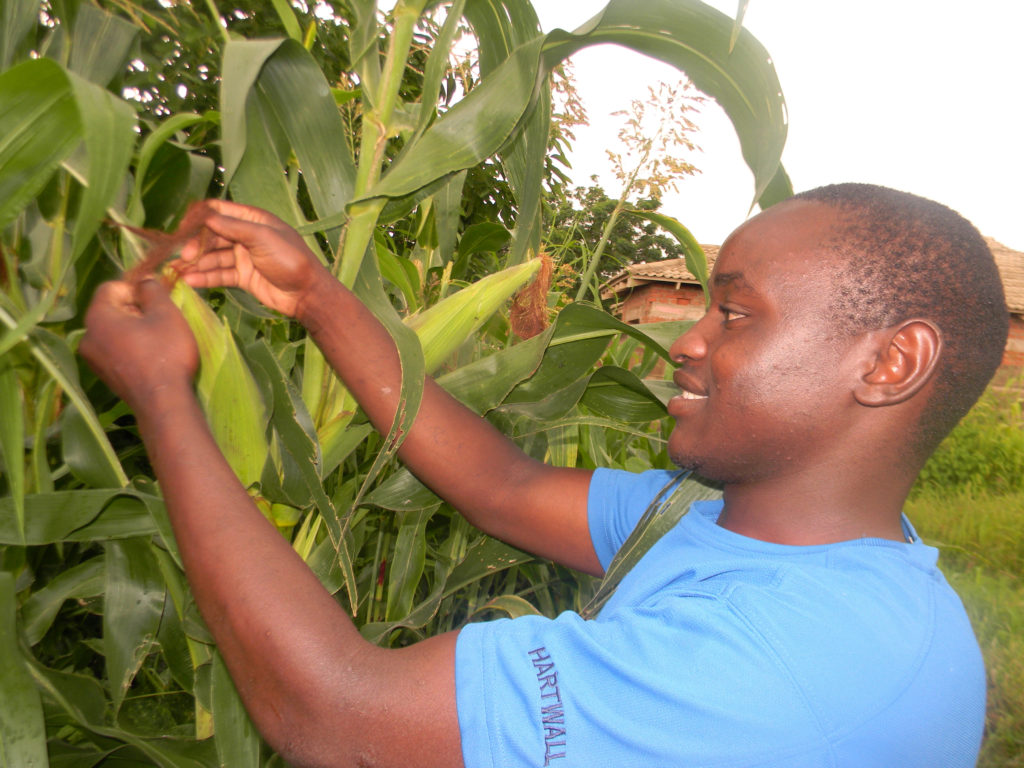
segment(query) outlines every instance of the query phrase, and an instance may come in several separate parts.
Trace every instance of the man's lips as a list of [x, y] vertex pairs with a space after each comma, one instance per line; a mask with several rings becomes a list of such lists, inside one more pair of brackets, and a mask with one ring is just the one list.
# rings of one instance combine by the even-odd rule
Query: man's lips
[[692, 378], [683, 369], [677, 369], [673, 375], [673, 380], [676, 385], [681, 391], [677, 397], [686, 400], [699, 400], [707, 398], [706, 388]]

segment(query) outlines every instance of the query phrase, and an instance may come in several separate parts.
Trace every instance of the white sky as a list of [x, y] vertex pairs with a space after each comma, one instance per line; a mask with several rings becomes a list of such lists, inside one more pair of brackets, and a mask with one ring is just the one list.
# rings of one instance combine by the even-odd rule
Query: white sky
[[[983, 233], [1014, 249], [1024, 250], [1024, 17], [1023, 0], [751, 0], [744, 23], [772, 55], [787, 102], [790, 132], [782, 159], [797, 191], [832, 182], [853, 181], [877, 183], [920, 194], [951, 206], [973, 221]], [[610, 197], [620, 190], [610, 173], [603, 149], [615, 146], [620, 119], [608, 115], [646, 94], [646, 85], [677, 77], [674, 69], [619, 47], [605, 46], [586, 49], [573, 58], [578, 90], [588, 110], [591, 127], [576, 129], [577, 144], [572, 160], [574, 181], [585, 186], [596, 172]], [[704, 150], [692, 160], [704, 173], [683, 181], [679, 194], [665, 200], [662, 211], [683, 221], [701, 242], [718, 244], [746, 216], [753, 193], [752, 177], [742, 160], [733, 129], [719, 107], [710, 101], [704, 108], [696, 141]], [[606, 0], [533, 0], [544, 29], [577, 27], [603, 8]], [[733, 17], [738, 0], [710, 0], [709, 4]]]

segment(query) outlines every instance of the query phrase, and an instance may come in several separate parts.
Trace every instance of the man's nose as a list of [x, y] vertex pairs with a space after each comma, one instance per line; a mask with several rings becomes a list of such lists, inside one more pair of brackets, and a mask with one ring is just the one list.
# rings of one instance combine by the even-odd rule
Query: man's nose
[[669, 353], [672, 360], [677, 363], [681, 363], [687, 360], [701, 360], [707, 355], [707, 340], [705, 332], [709, 317], [706, 313], [702, 318], [676, 339], [669, 348]]

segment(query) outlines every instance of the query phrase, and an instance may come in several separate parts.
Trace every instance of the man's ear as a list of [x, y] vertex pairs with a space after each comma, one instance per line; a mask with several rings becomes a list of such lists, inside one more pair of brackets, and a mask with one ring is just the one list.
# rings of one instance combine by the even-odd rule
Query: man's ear
[[870, 334], [875, 341], [873, 359], [868, 362], [867, 371], [861, 378], [854, 390], [855, 399], [863, 405], [873, 407], [891, 405], [904, 402], [919, 392], [933, 376], [936, 370], [943, 345], [942, 334], [934, 324], [926, 320], [914, 319]]

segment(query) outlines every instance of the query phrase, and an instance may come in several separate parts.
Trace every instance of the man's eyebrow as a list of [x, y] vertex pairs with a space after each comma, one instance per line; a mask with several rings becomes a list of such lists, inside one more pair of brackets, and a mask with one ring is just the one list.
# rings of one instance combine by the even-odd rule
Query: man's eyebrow
[[720, 288], [731, 287], [745, 292], [757, 294], [757, 292], [745, 278], [742, 272], [735, 271], [733, 272], [724, 272], [716, 273], [713, 278], [713, 285]]

